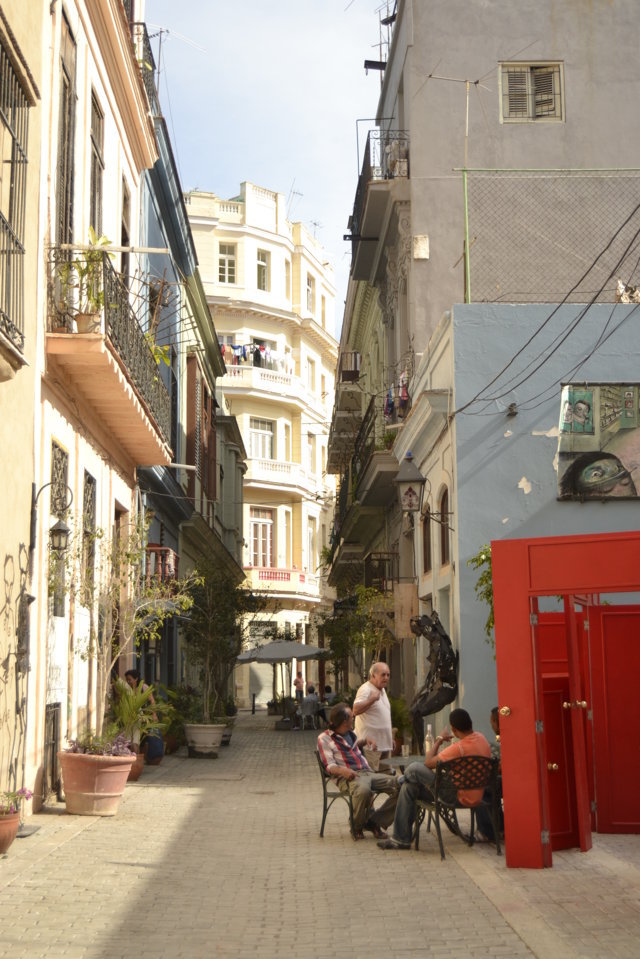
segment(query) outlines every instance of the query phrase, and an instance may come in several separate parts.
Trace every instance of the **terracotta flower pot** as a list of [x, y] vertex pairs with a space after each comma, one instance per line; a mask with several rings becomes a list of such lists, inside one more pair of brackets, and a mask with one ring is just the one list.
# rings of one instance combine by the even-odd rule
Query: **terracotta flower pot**
[[20, 816], [19, 812], [0, 816], [0, 854], [6, 853], [16, 836], [19, 828]]
[[144, 753], [137, 753], [128, 775], [127, 781], [138, 781], [144, 767], [145, 761]]
[[116, 814], [135, 756], [102, 756], [60, 751], [58, 755], [60, 761], [67, 812], [78, 815], [112, 816]]
[[187, 741], [189, 756], [193, 758], [205, 757], [216, 758], [221, 744], [223, 734], [227, 728], [225, 724], [184, 724], [185, 732]]

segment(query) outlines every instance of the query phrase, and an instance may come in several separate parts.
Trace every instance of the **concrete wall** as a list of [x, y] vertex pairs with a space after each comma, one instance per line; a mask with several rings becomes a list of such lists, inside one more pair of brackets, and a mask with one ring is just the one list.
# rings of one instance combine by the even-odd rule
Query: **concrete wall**
[[[592, 306], [558, 349], [559, 338], [585, 309], [574, 305], [561, 307], [552, 317], [552, 305], [458, 305], [453, 310], [454, 386], [453, 407], [460, 410], [522, 349], [522, 353], [488, 392], [506, 394], [490, 403], [476, 403], [455, 415], [455, 557], [459, 606], [457, 616], [464, 706], [475, 716], [488, 713], [495, 700], [494, 664], [483, 630], [488, 608], [476, 600], [473, 587], [478, 576], [466, 563], [490, 539], [551, 536], [638, 529], [638, 499], [571, 502], [557, 500], [557, 459], [561, 382], [639, 382], [637, 357], [640, 350], [640, 331], [634, 306]], [[640, 459], [625, 464], [640, 489]], [[551, 358], [525, 382], [521, 382], [547, 354]], [[517, 416], [507, 416], [508, 405], [517, 403]], [[546, 325], [527, 347], [526, 342], [546, 321]], [[579, 372], [569, 372], [580, 363]]]

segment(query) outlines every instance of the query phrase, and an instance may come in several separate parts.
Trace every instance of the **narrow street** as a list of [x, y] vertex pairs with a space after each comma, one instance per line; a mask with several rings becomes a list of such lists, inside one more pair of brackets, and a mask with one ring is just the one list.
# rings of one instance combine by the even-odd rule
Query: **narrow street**
[[594, 849], [586, 855], [574, 850], [555, 854], [553, 870], [508, 870], [490, 845], [469, 849], [449, 834], [445, 839], [448, 859], [441, 863], [435, 837], [423, 831], [420, 852], [382, 852], [371, 837], [356, 845], [349, 836], [345, 804], [338, 803], [329, 814], [324, 839], [320, 839], [321, 788], [314, 756], [314, 732], [275, 733], [271, 716], [240, 712], [230, 746], [214, 762], [166, 756], [160, 767], [146, 768], [139, 782], [129, 785], [115, 819], [69, 817], [61, 806], [28, 820], [41, 828], [30, 837], [16, 840], [0, 863], [0, 958], [143, 959], [249, 959], [288, 956], [305, 959], [327, 954], [363, 959], [455, 956], [459, 959], [493, 957], [555, 959], [636, 959], [640, 937], [640, 836], [594, 836]]

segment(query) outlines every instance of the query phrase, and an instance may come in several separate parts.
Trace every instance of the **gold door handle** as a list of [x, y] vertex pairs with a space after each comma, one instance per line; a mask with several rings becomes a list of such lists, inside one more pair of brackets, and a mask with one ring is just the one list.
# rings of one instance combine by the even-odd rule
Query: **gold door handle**
[[501, 716], [506, 717], [510, 716], [511, 712], [511, 711], [510, 707], [506, 706], [504, 706], [500, 708], [499, 712]]
[[576, 706], [583, 709], [587, 709], [588, 705], [587, 701], [582, 700], [584, 701], [580, 701], [576, 702]]
[[564, 701], [562, 704], [562, 708], [566, 710], [572, 708], [572, 703], [570, 702]]
[[548, 762], [547, 767], [549, 771], [558, 771], [559, 767], [557, 763], [549, 763]]

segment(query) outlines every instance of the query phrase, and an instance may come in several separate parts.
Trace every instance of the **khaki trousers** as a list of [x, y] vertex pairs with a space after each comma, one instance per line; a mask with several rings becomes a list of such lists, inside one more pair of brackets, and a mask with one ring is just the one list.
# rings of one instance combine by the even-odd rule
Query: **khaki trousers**
[[[396, 777], [365, 770], [357, 771], [355, 778], [348, 781], [342, 778], [337, 779], [339, 789], [344, 792], [349, 791], [352, 798], [354, 813], [354, 826], [355, 830], [361, 830], [366, 822], [370, 819], [380, 827], [387, 827], [393, 822], [399, 789]], [[378, 793], [385, 793], [388, 797], [382, 806], [378, 809], [371, 809], [374, 798]]]

